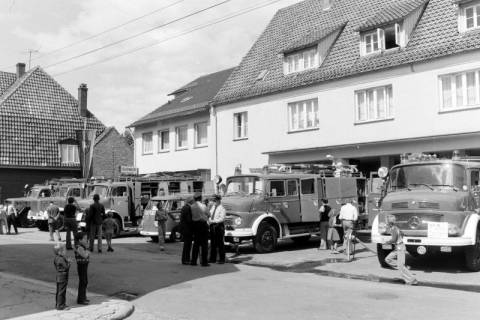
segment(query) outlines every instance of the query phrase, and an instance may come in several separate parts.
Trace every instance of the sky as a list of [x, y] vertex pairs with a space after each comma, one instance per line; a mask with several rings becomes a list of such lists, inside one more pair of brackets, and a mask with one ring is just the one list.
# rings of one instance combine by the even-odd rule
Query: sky
[[[90, 0], [0, 0], [0, 28], [3, 38], [0, 44], [0, 71], [15, 72], [15, 63], [24, 62], [32, 67], [39, 65], [76, 98], [80, 83], [88, 84], [88, 107], [106, 126], [115, 126], [120, 133], [130, 124], [168, 101], [168, 94], [198, 77], [238, 65], [277, 10], [295, 3], [300, 0]], [[222, 22], [218, 21], [249, 9], [253, 10]], [[219, 23], [204, 27], [215, 22]]]

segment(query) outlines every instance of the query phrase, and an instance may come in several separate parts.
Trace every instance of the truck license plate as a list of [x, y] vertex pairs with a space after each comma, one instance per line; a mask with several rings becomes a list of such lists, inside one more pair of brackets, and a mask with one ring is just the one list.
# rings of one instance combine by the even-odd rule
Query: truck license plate
[[382, 244], [382, 249], [387, 250], [392, 250], [392, 245], [390, 244]]
[[443, 252], [452, 252], [452, 247], [448, 246], [442, 246], [441, 248], [440, 246], [440, 251]]

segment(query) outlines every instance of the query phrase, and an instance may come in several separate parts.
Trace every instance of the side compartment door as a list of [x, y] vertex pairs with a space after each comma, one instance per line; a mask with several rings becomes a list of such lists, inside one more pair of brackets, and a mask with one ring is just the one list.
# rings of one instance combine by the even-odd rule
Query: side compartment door
[[475, 208], [480, 208], [480, 173], [478, 169], [475, 169], [470, 171], [470, 189], [471, 189], [475, 204], [474, 202], [473, 206]]
[[301, 222], [301, 217], [299, 196], [298, 189], [298, 179], [279, 180], [269, 180], [267, 188], [269, 195], [267, 202], [267, 210], [275, 215], [281, 223], [292, 223]]
[[319, 221], [319, 217], [318, 206], [319, 201], [318, 194], [316, 188], [316, 183], [315, 178], [300, 179], [300, 198], [301, 212], [302, 222], [312, 222]]
[[122, 218], [127, 217], [128, 217], [128, 213], [129, 195], [126, 185], [122, 185], [120, 186], [113, 186], [111, 189], [111, 209], [119, 213]]

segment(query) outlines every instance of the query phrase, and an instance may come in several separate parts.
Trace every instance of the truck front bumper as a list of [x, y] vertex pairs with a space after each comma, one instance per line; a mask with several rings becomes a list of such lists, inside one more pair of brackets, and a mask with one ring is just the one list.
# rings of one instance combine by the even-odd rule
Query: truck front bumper
[[[457, 237], [439, 238], [417, 237], [409, 237], [403, 236], [403, 242], [405, 245], [426, 246], [449, 246], [453, 247], [468, 246], [473, 245], [475, 241], [474, 239], [467, 237]], [[390, 236], [379, 235], [377, 234], [372, 234], [372, 242], [381, 244], [386, 242], [386, 241], [390, 240]]]

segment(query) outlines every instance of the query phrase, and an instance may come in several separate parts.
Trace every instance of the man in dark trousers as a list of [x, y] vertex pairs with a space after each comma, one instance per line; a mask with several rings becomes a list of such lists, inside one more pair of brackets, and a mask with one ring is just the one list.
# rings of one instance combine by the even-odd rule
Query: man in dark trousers
[[66, 231], [66, 250], [73, 250], [71, 239], [71, 235], [73, 231], [74, 242], [76, 246], [77, 240], [76, 236], [77, 232], [77, 225], [76, 216], [77, 208], [74, 204], [75, 199], [73, 197], [69, 197], [67, 201], [68, 202], [64, 209], [64, 227]]
[[180, 222], [180, 230], [182, 234], [183, 241], [182, 260], [182, 264], [190, 264], [190, 258], [191, 252], [193, 231], [191, 206], [194, 202], [193, 197], [188, 197], [186, 200], [186, 204], [182, 207], [181, 211]]
[[224, 239], [225, 229], [224, 222], [226, 214], [226, 210], [221, 203], [221, 196], [217, 194], [214, 198], [214, 204], [210, 210], [210, 216], [209, 220], [210, 226], [210, 242], [211, 240], [210, 257], [209, 262], [213, 263], [217, 262], [217, 251], [219, 259], [217, 263], [221, 264], [225, 263], [225, 256]]
[[209, 217], [208, 210], [204, 203], [202, 203], [202, 198], [201, 194], [196, 194], [194, 197], [194, 203], [191, 207], [192, 214], [193, 228], [193, 239], [194, 243], [193, 245], [192, 254], [191, 265], [197, 265], [197, 261], [199, 253], [199, 250], [201, 250], [201, 265], [206, 267], [210, 265], [208, 262], [208, 231], [209, 233], [208, 221], [207, 223]]
[[93, 252], [95, 236], [97, 236], [97, 248], [99, 253], [103, 252], [102, 251], [102, 229], [103, 217], [105, 214], [105, 209], [103, 205], [99, 202], [100, 198], [98, 194], [95, 194], [93, 197], [94, 203], [90, 205], [89, 210], [87, 217], [87, 224], [89, 231], [89, 251]]
[[7, 216], [8, 232], [6, 233], [10, 234], [11, 232], [11, 226], [13, 226], [15, 233], [18, 234], [17, 223], [16, 224], [17, 212], [15, 206], [14, 207], [13, 203], [10, 203], [7, 208]]

